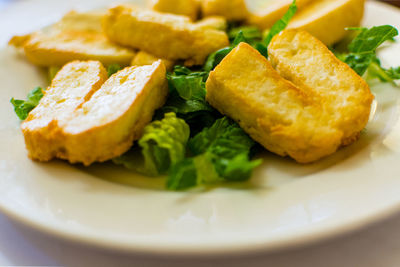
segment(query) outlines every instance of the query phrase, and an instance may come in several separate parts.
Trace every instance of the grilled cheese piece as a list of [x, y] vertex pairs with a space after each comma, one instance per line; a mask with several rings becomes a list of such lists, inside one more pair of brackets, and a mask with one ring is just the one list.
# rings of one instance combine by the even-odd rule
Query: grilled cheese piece
[[200, 10], [199, 4], [197, 0], [148, 0], [148, 4], [149, 8], [159, 12], [166, 13], [188, 16], [192, 21], [196, 21]]
[[66, 65], [58, 72], [51, 85], [38, 105], [21, 125], [29, 155], [33, 160], [48, 161], [54, 158], [65, 159], [72, 163], [82, 163], [86, 165], [111, 159], [124, 153], [130, 148], [135, 140], [139, 139], [146, 124], [151, 121], [154, 111], [164, 104], [168, 92], [165, 67], [160, 60], [151, 65], [140, 67], [128, 67], [115, 74], [106, 80], [107, 74], [101, 63], [92, 61], [86, 62], [75, 61]]
[[100, 62], [93, 61], [83, 62], [74, 61], [64, 66], [57, 74], [52, 81], [51, 85], [44, 91], [44, 95], [37, 106], [30, 112], [26, 120], [22, 122], [21, 127], [25, 138], [25, 142], [30, 158], [42, 161], [48, 161], [57, 156], [62, 147], [62, 140], [60, 140], [60, 122], [69, 120], [72, 113], [86, 102], [101, 86], [107, 79], [107, 72]]
[[244, 20], [248, 17], [249, 13], [246, 4], [245, 0], [202, 0], [201, 5], [202, 13], [204, 17], [211, 16], [223, 16], [228, 20], [239, 21]]
[[[294, 1], [290, 0], [272, 0], [264, 2], [262, 6], [257, 7], [257, 11], [251, 14], [248, 19], [248, 23], [252, 25], [257, 25], [261, 29], [268, 29], [272, 27], [274, 23], [278, 21], [287, 11], [290, 5]], [[297, 0], [296, 3], [299, 11], [309, 4], [313, 1], [320, 1], [318, 0]], [[334, 1], [336, 0], [331, 0]]]
[[[242, 43], [237, 47], [211, 72], [206, 84], [207, 94], [206, 99], [214, 107], [222, 113], [234, 119], [255, 140], [272, 152], [282, 156], [288, 155], [301, 163], [310, 163], [333, 153], [341, 146], [351, 143], [365, 126], [368, 120], [371, 102], [373, 98], [366, 83], [359, 77], [346, 65], [334, 57], [323, 44], [306, 33], [300, 33], [308, 36], [300, 42], [295, 44], [289, 52], [285, 53], [289, 57], [283, 62], [276, 62], [277, 55], [284, 52], [278, 50], [280, 37], [274, 39], [270, 47], [271, 56], [278, 70], [298, 66], [298, 73], [290, 72], [292, 79], [288, 80], [281, 76], [282, 72], [274, 69], [269, 61], [248, 44]], [[290, 53], [297, 56], [289, 59]], [[333, 110], [334, 106], [338, 111], [337, 115]], [[313, 53], [314, 57], [310, 57], [307, 53]], [[362, 105], [362, 107], [352, 106], [356, 104]], [[296, 82], [305, 79], [301, 84]]]
[[324, 106], [324, 110], [330, 114], [330, 123], [342, 131], [343, 135], [341, 143], [347, 145], [355, 141], [361, 131], [365, 126], [369, 119], [371, 104], [374, 98], [370, 91], [368, 84], [347, 65], [341, 61], [322, 43], [307, 32], [295, 30], [286, 30], [272, 40], [269, 47], [269, 56], [272, 64], [281, 76], [311, 94], [320, 97]]
[[186, 65], [199, 65], [203, 64], [207, 56], [213, 52], [229, 45], [228, 37], [225, 32], [212, 29], [199, 28], [186, 17], [182, 16], [168, 14], [147, 10], [143, 10], [130, 6], [121, 5], [108, 10], [108, 14], [104, 17], [103, 24], [104, 31], [110, 40], [119, 44], [145, 51], [157, 57], [172, 60], [185, 60]]
[[23, 48], [26, 56], [29, 61], [36, 65], [48, 67], [53, 66], [62, 66], [67, 63], [74, 60], [98, 60], [107, 65], [116, 63], [127, 67], [135, 54], [134, 51], [120, 46], [110, 42], [102, 32], [101, 23], [102, 13], [95, 12], [87, 13], [70, 12], [66, 15], [60, 21], [53, 25], [25, 36], [16, 36], [11, 39], [9, 44]]
[[365, 0], [319, 0], [313, 2], [308, 6], [299, 11], [290, 22], [287, 29], [297, 29], [306, 31], [310, 33], [328, 46], [336, 43], [344, 38], [349, 31], [344, 30], [348, 27], [354, 27], [359, 26], [364, 14], [364, 10]]
[[167, 70], [170, 71], [172, 70], [175, 64], [175, 62], [171, 60], [164, 59], [160, 59], [148, 53], [143, 51], [139, 51], [132, 60], [131, 65], [132, 66], [139, 66], [150, 65], [159, 60], [161, 60], [164, 64]]

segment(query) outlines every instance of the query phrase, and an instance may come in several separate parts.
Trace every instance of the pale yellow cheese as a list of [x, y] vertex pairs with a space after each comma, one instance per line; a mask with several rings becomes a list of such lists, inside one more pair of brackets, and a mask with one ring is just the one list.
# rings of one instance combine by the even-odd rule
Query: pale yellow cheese
[[106, 81], [106, 72], [100, 62], [82, 62], [76, 61], [68, 64], [59, 71], [39, 104], [21, 125], [30, 157], [35, 160], [46, 161], [56, 158], [65, 159], [72, 163], [81, 163], [88, 165], [109, 160], [122, 154], [130, 148], [135, 140], [139, 139], [146, 124], [150, 122], [155, 110], [164, 104], [168, 91], [165, 66], [161, 61], [143, 67], [128, 67], [113, 75]]
[[[262, 29], [269, 29], [288, 11], [290, 4], [294, 1], [290, 0], [270, 0], [265, 2], [265, 5], [261, 6], [257, 11], [251, 13], [248, 19], [248, 23], [252, 25], [256, 25]], [[297, 0], [296, 3], [299, 12], [300, 11], [309, 4], [314, 1], [320, 1], [318, 0]], [[334, 1], [336, 0], [331, 0]]]
[[159, 58], [174, 60], [184, 60], [187, 65], [199, 65], [203, 64], [207, 56], [213, 52], [229, 45], [228, 37], [225, 32], [213, 29], [205, 29], [197, 26], [184, 16], [161, 13], [149, 10], [145, 10], [125, 5], [121, 5], [110, 9], [103, 21], [103, 27], [104, 31], [110, 40], [119, 44], [147, 52]]
[[297, 13], [295, 17], [289, 22], [288, 29], [294, 28], [307, 31], [327, 45], [331, 45], [341, 40], [348, 34], [347, 27], [354, 27], [359, 26], [363, 17], [365, 0], [319, 0], [312, 3]]
[[175, 62], [171, 60], [164, 59], [160, 59], [148, 53], [143, 51], [139, 51], [132, 60], [131, 65], [132, 66], [139, 66], [150, 65], [159, 60], [161, 60], [164, 64], [167, 70], [170, 71], [172, 70], [175, 64]]
[[173, 14], [182, 15], [188, 16], [192, 21], [196, 21], [200, 10], [199, 4], [197, 0], [148, 0], [148, 7], [153, 10], [165, 13], [169, 13]]
[[228, 20], [237, 21], [245, 20], [249, 14], [245, 0], [202, 0], [201, 3], [202, 13], [204, 17], [211, 16], [220, 16], [224, 17]]
[[101, 19], [104, 14], [97, 12], [80, 13], [74, 12], [70, 12], [62, 18], [62, 20], [51, 26], [25, 36], [16, 36], [11, 39], [9, 43], [14, 46], [23, 48], [26, 56], [29, 61], [36, 65], [48, 67], [55, 66], [61, 66], [73, 60], [100, 60], [104, 65], [117, 64], [127, 67], [135, 54], [133, 50], [122, 47], [109, 41], [102, 31], [101, 24]]
[[234, 119], [255, 140], [271, 151], [282, 156], [288, 155], [299, 162], [304, 163], [312, 162], [333, 153], [343, 145], [348, 145], [356, 140], [360, 132], [367, 124], [373, 97], [366, 82], [346, 65], [340, 61], [319, 41], [307, 33], [288, 30], [273, 39], [269, 48], [272, 64], [256, 50], [247, 44], [242, 43], [237, 47], [211, 72], [206, 84], [207, 94], [206, 99], [214, 107], [222, 113]]

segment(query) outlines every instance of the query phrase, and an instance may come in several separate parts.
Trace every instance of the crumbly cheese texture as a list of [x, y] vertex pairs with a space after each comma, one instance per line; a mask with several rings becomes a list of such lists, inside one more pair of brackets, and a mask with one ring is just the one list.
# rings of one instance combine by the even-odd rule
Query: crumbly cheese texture
[[359, 26], [364, 14], [364, 10], [365, 0], [318, 0], [311, 3], [306, 7], [299, 11], [290, 22], [287, 29], [297, 29], [307, 31], [324, 43], [329, 46], [341, 40], [348, 34], [347, 27], [354, 27]]
[[201, 8], [203, 16], [207, 17], [208, 16], [215, 16], [215, 15], [224, 17], [228, 20], [238, 21], [245, 20], [249, 14], [245, 0], [201, 0]]
[[[286, 13], [290, 5], [294, 1], [290, 0], [272, 0], [264, 2], [266, 3], [259, 7], [259, 9], [248, 17], [248, 23], [252, 25], [256, 25], [262, 29], [267, 29], [271, 28], [274, 24], [276, 22]], [[320, 1], [318, 0], [297, 0], [296, 3], [299, 12], [305, 7], [314, 1]], [[335, 1], [337, 0], [330, 0]]]
[[[338, 60], [321, 42], [304, 32], [286, 31], [273, 40], [270, 46], [270, 55], [277, 70], [272, 66], [270, 62], [257, 51], [247, 44], [242, 43], [237, 47], [211, 72], [206, 84], [208, 102], [222, 113], [234, 119], [255, 140], [272, 152], [282, 156], [288, 155], [300, 163], [309, 163], [331, 154], [343, 145], [347, 145], [356, 140], [360, 132], [367, 123], [373, 98], [368, 86], [363, 80], [346, 65]], [[281, 38], [291, 34], [302, 36], [302, 40], [297, 43], [292, 41], [283, 44]], [[286, 69], [291, 69], [290, 75], [285, 75]], [[286, 55], [285, 60], [278, 60], [282, 55]]]
[[110, 40], [119, 44], [145, 51], [157, 57], [172, 60], [184, 60], [187, 65], [199, 65], [203, 64], [207, 56], [213, 52], [229, 45], [228, 37], [225, 32], [217, 30], [199, 27], [188, 18], [183, 16], [161, 13], [149, 10], [140, 9], [132, 6], [121, 5], [110, 9], [103, 20], [103, 27], [104, 31]]
[[134, 66], [139, 66], [150, 65], [159, 60], [161, 60], [164, 64], [167, 70], [170, 71], [172, 70], [175, 64], [175, 62], [171, 60], [164, 59], [160, 59], [148, 53], [143, 51], [139, 51], [132, 60], [131, 65]]
[[25, 36], [16, 36], [11, 39], [9, 43], [14, 46], [23, 48], [26, 56], [29, 61], [36, 65], [47, 67], [54, 66], [62, 66], [67, 63], [74, 60], [97, 60], [106, 65], [115, 64], [119, 64], [127, 67], [135, 54], [133, 50], [125, 48], [119, 45], [110, 42], [104, 34], [101, 27], [101, 19], [104, 14], [99, 12], [79, 13], [75, 12], [71, 12], [66, 15], [60, 21], [53, 25]]
[[148, 6], [149, 8], [159, 12], [175, 14], [188, 16], [192, 21], [196, 21], [198, 17], [199, 11], [200, 13], [200, 8], [199, 4], [197, 0], [148, 0]]
[[168, 92], [165, 66], [160, 60], [151, 65], [140, 67], [128, 67], [111, 76], [108, 80], [106, 71], [100, 62], [92, 61], [75, 61], [66, 65], [59, 71], [37, 107], [31, 111], [28, 117], [21, 125], [29, 155], [33, 159], [41, 161], [48, 161], [54, 158], [65, 159], [72, 163], [81, 163], [88, 165], [109, 160], [122, 154], [130, 148], [135, 140], [139, 139], [146, 124], [150, 122], [155, 110], [164, 104]]

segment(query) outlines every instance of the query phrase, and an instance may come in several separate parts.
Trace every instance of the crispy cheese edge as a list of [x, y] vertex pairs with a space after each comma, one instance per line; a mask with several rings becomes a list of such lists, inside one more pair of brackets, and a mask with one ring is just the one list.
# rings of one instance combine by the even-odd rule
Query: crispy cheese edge
[[[222, 113], [234, 119], [252, 138], [260, 143], [267, 149], [281, 156], [289, 155], [299, 162], [304, 163], [312, 162], [335, 152], [341, 144], [342, 133], [331, 127], [319, 124], [319, 115], [321, 108], [318, 103], [314, 102], [310, 96], [300, 88], [280, 77], [267, 60], [257, 51], [244, 42], [237, 46], [210, 74], [206, 84], [207, 92], [206, 99], [214, 107]], [[268, 106], [271, 101], [274, 105]]]

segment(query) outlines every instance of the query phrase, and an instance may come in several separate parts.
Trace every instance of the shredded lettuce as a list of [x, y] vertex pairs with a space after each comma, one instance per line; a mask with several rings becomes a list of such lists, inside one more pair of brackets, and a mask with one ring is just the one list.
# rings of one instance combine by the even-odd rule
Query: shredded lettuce
[[184, 120], [177, 118], [174, 113], [166, 113], [164, 119], [160, 120], [154, 121], [145, 127], [143, 135], [138, 142], [141, 152], [142, 159], [138, 156], [138, 152], [137, 148], [129, 152], [124, 155], [113, 160], [117, 164], [121, 164], [128, 168], [150, 176], [155, 176], [167, 173], [171, 166], [181, 161], [185, 158], [186, 150], [186, 145], [188, 141], [190, 133], [189, 127]]
[[188, 144], [188, 147], [193, 157], [180, 162], [174, 166], [169, 174], [166, 187], [170, 190], [181, 190], [196, 186], [210, 184], [219, 183], [225, 181], [245, 181], [251, 177], [252, 170], [260, 164], [261, 160], [250, 161], [249, 156], [251, 148], [256, 144], [236, 123], [226, 117], [216, 121], [212, 127], [205, 129], [190, 140]]
[[36, 107], [39, 103], [40, 100], [43, 96], [43, 90], [40, 86], [35, 88], [27, 94], [27, 100], [20, 100], [12, 98], [11, 99], [10, 101], [14, 108], [14, 110], [16, 114], [19, 118], [21, 120], [25, 120], [28, 116], [30, 111]]

